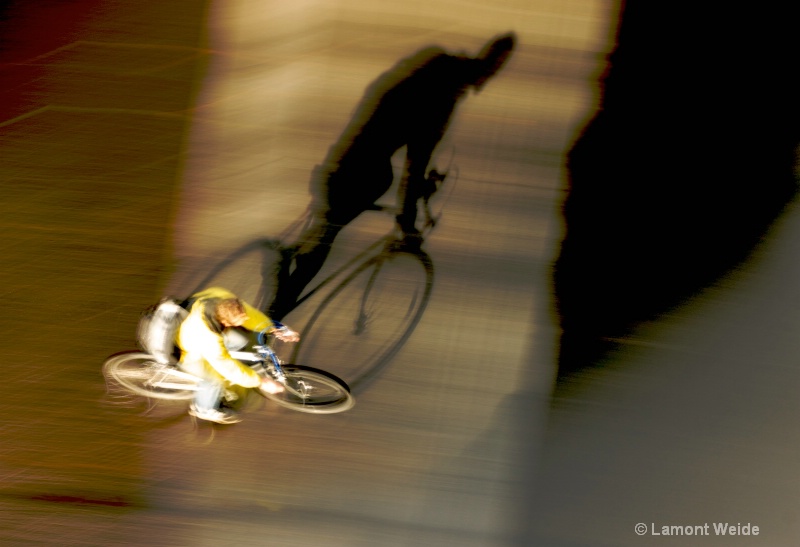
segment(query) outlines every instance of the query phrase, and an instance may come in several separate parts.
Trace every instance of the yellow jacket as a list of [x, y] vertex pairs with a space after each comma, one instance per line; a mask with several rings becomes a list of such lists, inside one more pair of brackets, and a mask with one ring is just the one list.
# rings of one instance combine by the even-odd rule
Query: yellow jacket
[[[216, 299], [237, 298], [233, 293], [223, 288], [213, 287], [192, 295], [194, 302], [188, 315], [179, 328], [177, 338], [177, 343], [181, 350], [181, 367], [193, 374], [203, 377], [216, 376], [230, 383], [250, 388], [260, 386], [261, 379], [253, 369], [231, 357], [225, 345], [223, 337], [224, 328], [214, 319], [214, 306]], [[243, 301], [248, 318], [242, 326], [249, 331], [259, 331], [273, 326], [271, 320], [264, 314]]]

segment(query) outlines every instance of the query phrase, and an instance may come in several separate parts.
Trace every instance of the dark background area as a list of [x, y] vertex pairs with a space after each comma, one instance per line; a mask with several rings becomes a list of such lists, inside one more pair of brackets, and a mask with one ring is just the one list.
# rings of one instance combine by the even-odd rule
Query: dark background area
[[555, 288], [564, 331], [558, 375], [563, 380], [579, 369], [596, 363], [622, 337], [644, 321], [652, 320], [690, 299], [746, 259], [797, 191], [798, 102], [797, 47], [791, 26], [795, 9], [788, 5], [766, 10], [744, 5], [712, 7], [703, 2], [688, 9], [673, 3], [626, 1], [615, 47], [601, 80], [601, 105], [568, 154], [569, 195], [564, 205], [566, 236], [555, 266]]

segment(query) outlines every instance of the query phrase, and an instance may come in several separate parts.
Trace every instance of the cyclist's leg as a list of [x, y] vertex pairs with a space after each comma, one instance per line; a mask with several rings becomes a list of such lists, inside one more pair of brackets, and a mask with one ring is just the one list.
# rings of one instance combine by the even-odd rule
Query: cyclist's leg
[[330, 173], [322, 187], [325, 203], [332, 216], [352, 220], [362, 212], [372, 207], [376, 201], [388, 191], [394, 180], [394, 172], [391, 159], [393, 154], [370, 151], [362, 151], [357, 154], [350, 154], [339, 162], [335, 171]]
[[431, 169], [425, 179], [425, 184], [422, 190], [422, 198], [423, 206], [426, 218], [426, 227], [434, 227], [438, 219], [432, 214], [430, 206], [430, 199], [439, 189], [447, 177], [447, 172], [441, 173], [435, 169]]
[[[424, 236], [423, 231], [427, 228], [434, 226], [437, 220], [432, 214], [429, 204], [429, 200], [437, 191], [440, 185], [445, 180], [445, 175], [432, 170], [429, 175], [423, 178], [409, 178], [405, 185], [401, 186], [399, 196], [402, 206], [397, 218], [397, 223], [403, 235], [402, 244], [411, 247], [420, 247]], [[422, 205], [424, 214], [424, 224], [421, 230], [417, 227], [417, 219], [420, 201]]]
[[417, 197], [413, 196], [407, 189], [410, 184], [409, 180], [400, 191], [402, 207], [396, 218], [397, 224], [404, 236], [413, 236], [420, 233], [416, 227], [417, 207]]
[[378, 162], [372, 161], [357, 165], [353, 157], [336, 164], [337, 169], [319, 170], [313, 175], [318, 179], [317, 190], [312, 204], [311, 223], [295, 242], [285, 247], [278, 276], [278, 287], [274, 301], [269, 310], [269, 315], [274, 319], [279, 320], [294, 307], [301, 293], [321, 269], [339, 232], [363, 212], [371, 208], [376, 200], [387, 191], [391, 185], [393, 174], [390, 160]]
[[298, 242], [294, 245], [285, 249], [281, 257], [281, 262], [278, 275], [278, 284], [275, 297], [268, 311], [268, 315], [273, 319], [280, 320], [293, 309], [300, 294], [321, 269], [330, 251], [331, 244], [343, 226], [331, 223], [324, 214], [316, 214], [307, 230], [301, 235]]
[[280, 259], [277, 271], [277, 285], [274, 298], [266, 311], [272, 319], [280, 320], [293, 309], [301, 292], [319, 270], [327, 257], [330, 242], [335, 238], [337, 232], [331, 230], [328, 214], [331, 208], [331, 180], [336, 177], [338, 163], [327, 158], [323, 163], [316, 166], [312, 172], [309, 188], [312, 199], [309, 208], [309, 215], [307, 224], [297, 237], [292, 240], [284, 242], [280, 251]]
[[222, 424], [231, 424], [241, 421], [237, 411], [233, 407], [238, 405], [236, 400], [240, 398], [237, 393], [231, 405], [223, 406], [222, 401], [226, 386], [225, 382], [217, 378], [207, 377], [198, 384], [198, 390], [192, 405], [190, 406], [189, 414], [199, 419]]
[[200, 419], [222, 423], [234, 423], [240, 421], [233, 411], [220, 409], [226, 384], [225, 380], [216, 373], [201, 357], [187, 355], [179, 365], [183, 369], [200, 378], [195, 396], [189, 410], [189, 414]]
[[198, 385], [198, 389], [193, 404], [194, 408], [199, 412], [207, 412], [213, 410], [218, 410], [222, 397], [223, 387], [222, 383], [215, 379], [209, 378], [204, 378]]
[[400, 208], [397, 218], [397, 223], [406, 238], [421, 238], [421, 232], [416, 225], [419, 201], [424, 200], [427, 204], [427, 200], [436, 190], [436, 182], [425, 175], [426, 169], [431, 157], [433, 147], [428, 139], [423, 139], [419, 143], [409, 144], [408, 147], [405, 171], [401, 179], [398, 191], [398, 204]]

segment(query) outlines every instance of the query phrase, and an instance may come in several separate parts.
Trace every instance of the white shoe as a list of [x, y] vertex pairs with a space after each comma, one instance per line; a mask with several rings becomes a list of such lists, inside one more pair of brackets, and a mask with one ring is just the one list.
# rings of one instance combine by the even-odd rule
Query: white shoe
[[240, 422], [243, 419], [236, 413], [229, 409], [218, 410], [216, 409], [205, 409], [201, 410], [196, 408], [195, 405], [191, 405], [188, 411], [190, 415], [200, 419], [221, 424], [231, 424]]

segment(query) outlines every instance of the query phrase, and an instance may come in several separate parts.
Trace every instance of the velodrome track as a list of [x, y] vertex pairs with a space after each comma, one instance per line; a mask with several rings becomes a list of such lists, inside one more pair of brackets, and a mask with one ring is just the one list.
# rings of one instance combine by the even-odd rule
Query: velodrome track
[[[548, 274], [563, 232], [559, 208], [565, 192], [563, 157], [597, 102], [596, 85], [616, 19], [615, 6], [599, 2], [394, 3], [302, 2], [83, 2], [68, 13], [52, 8], [48, 39], [34, 37], [37, 18], [17, 5], [5, 25], [15, 25], [3, 70], [13, 84], [4, 93], [6, 113], [0, 121], [4, 303], [2, 349], [5, 371], [0, 456], [0, 543], [70, 545], [490, 546], [509, 545], [636, 545], [661, 543], [666, 538], [636, 536], [634, 525], [700, 525], [710, 522], [752, 523], [762, 530], [748, 545], [789, 545], [796, 537], [798, 371], [795, 362], [797, 213], [790, 207], [755, 259], [727, 281], [628, 340], [606, 368], [585, 374], [574, 388], [552, 397], [558, 331]], [[443, 149], [453, 152], [460, 176], [425, 247], [433, 267], [433, 287], [426, 308], [398, 353], [356, 392], [357, 406], [346, 414], [315, 417], [256, 403], [241, 424], [227, 428], [201, 425], [169, 405], [151, 409], [108, 392], [99, 368], [108, 355], [133, 347], [138, 312], [164, 294], [184, 294], [227, 256], [255, 238], [277, 238], [306, 211], [310, 171], [337, 136], [368, 82], [403, 56], [431, 44], [474, 53], [492, 34], [516, 30], [522, 42], [505, 71], [462, 105]], [[329, 271], [347, 262], [392, 227], [388, 220], [369, 213], [344, 231], [328, 264]], [[321, 366], [352, 381], [358, 370], [336, 336], [313, 339]], [[321, 294], [285, 320], [300, 329], [321, 303]], [[702, 545], [730, 545], [730, 538], [709, 536]]]

